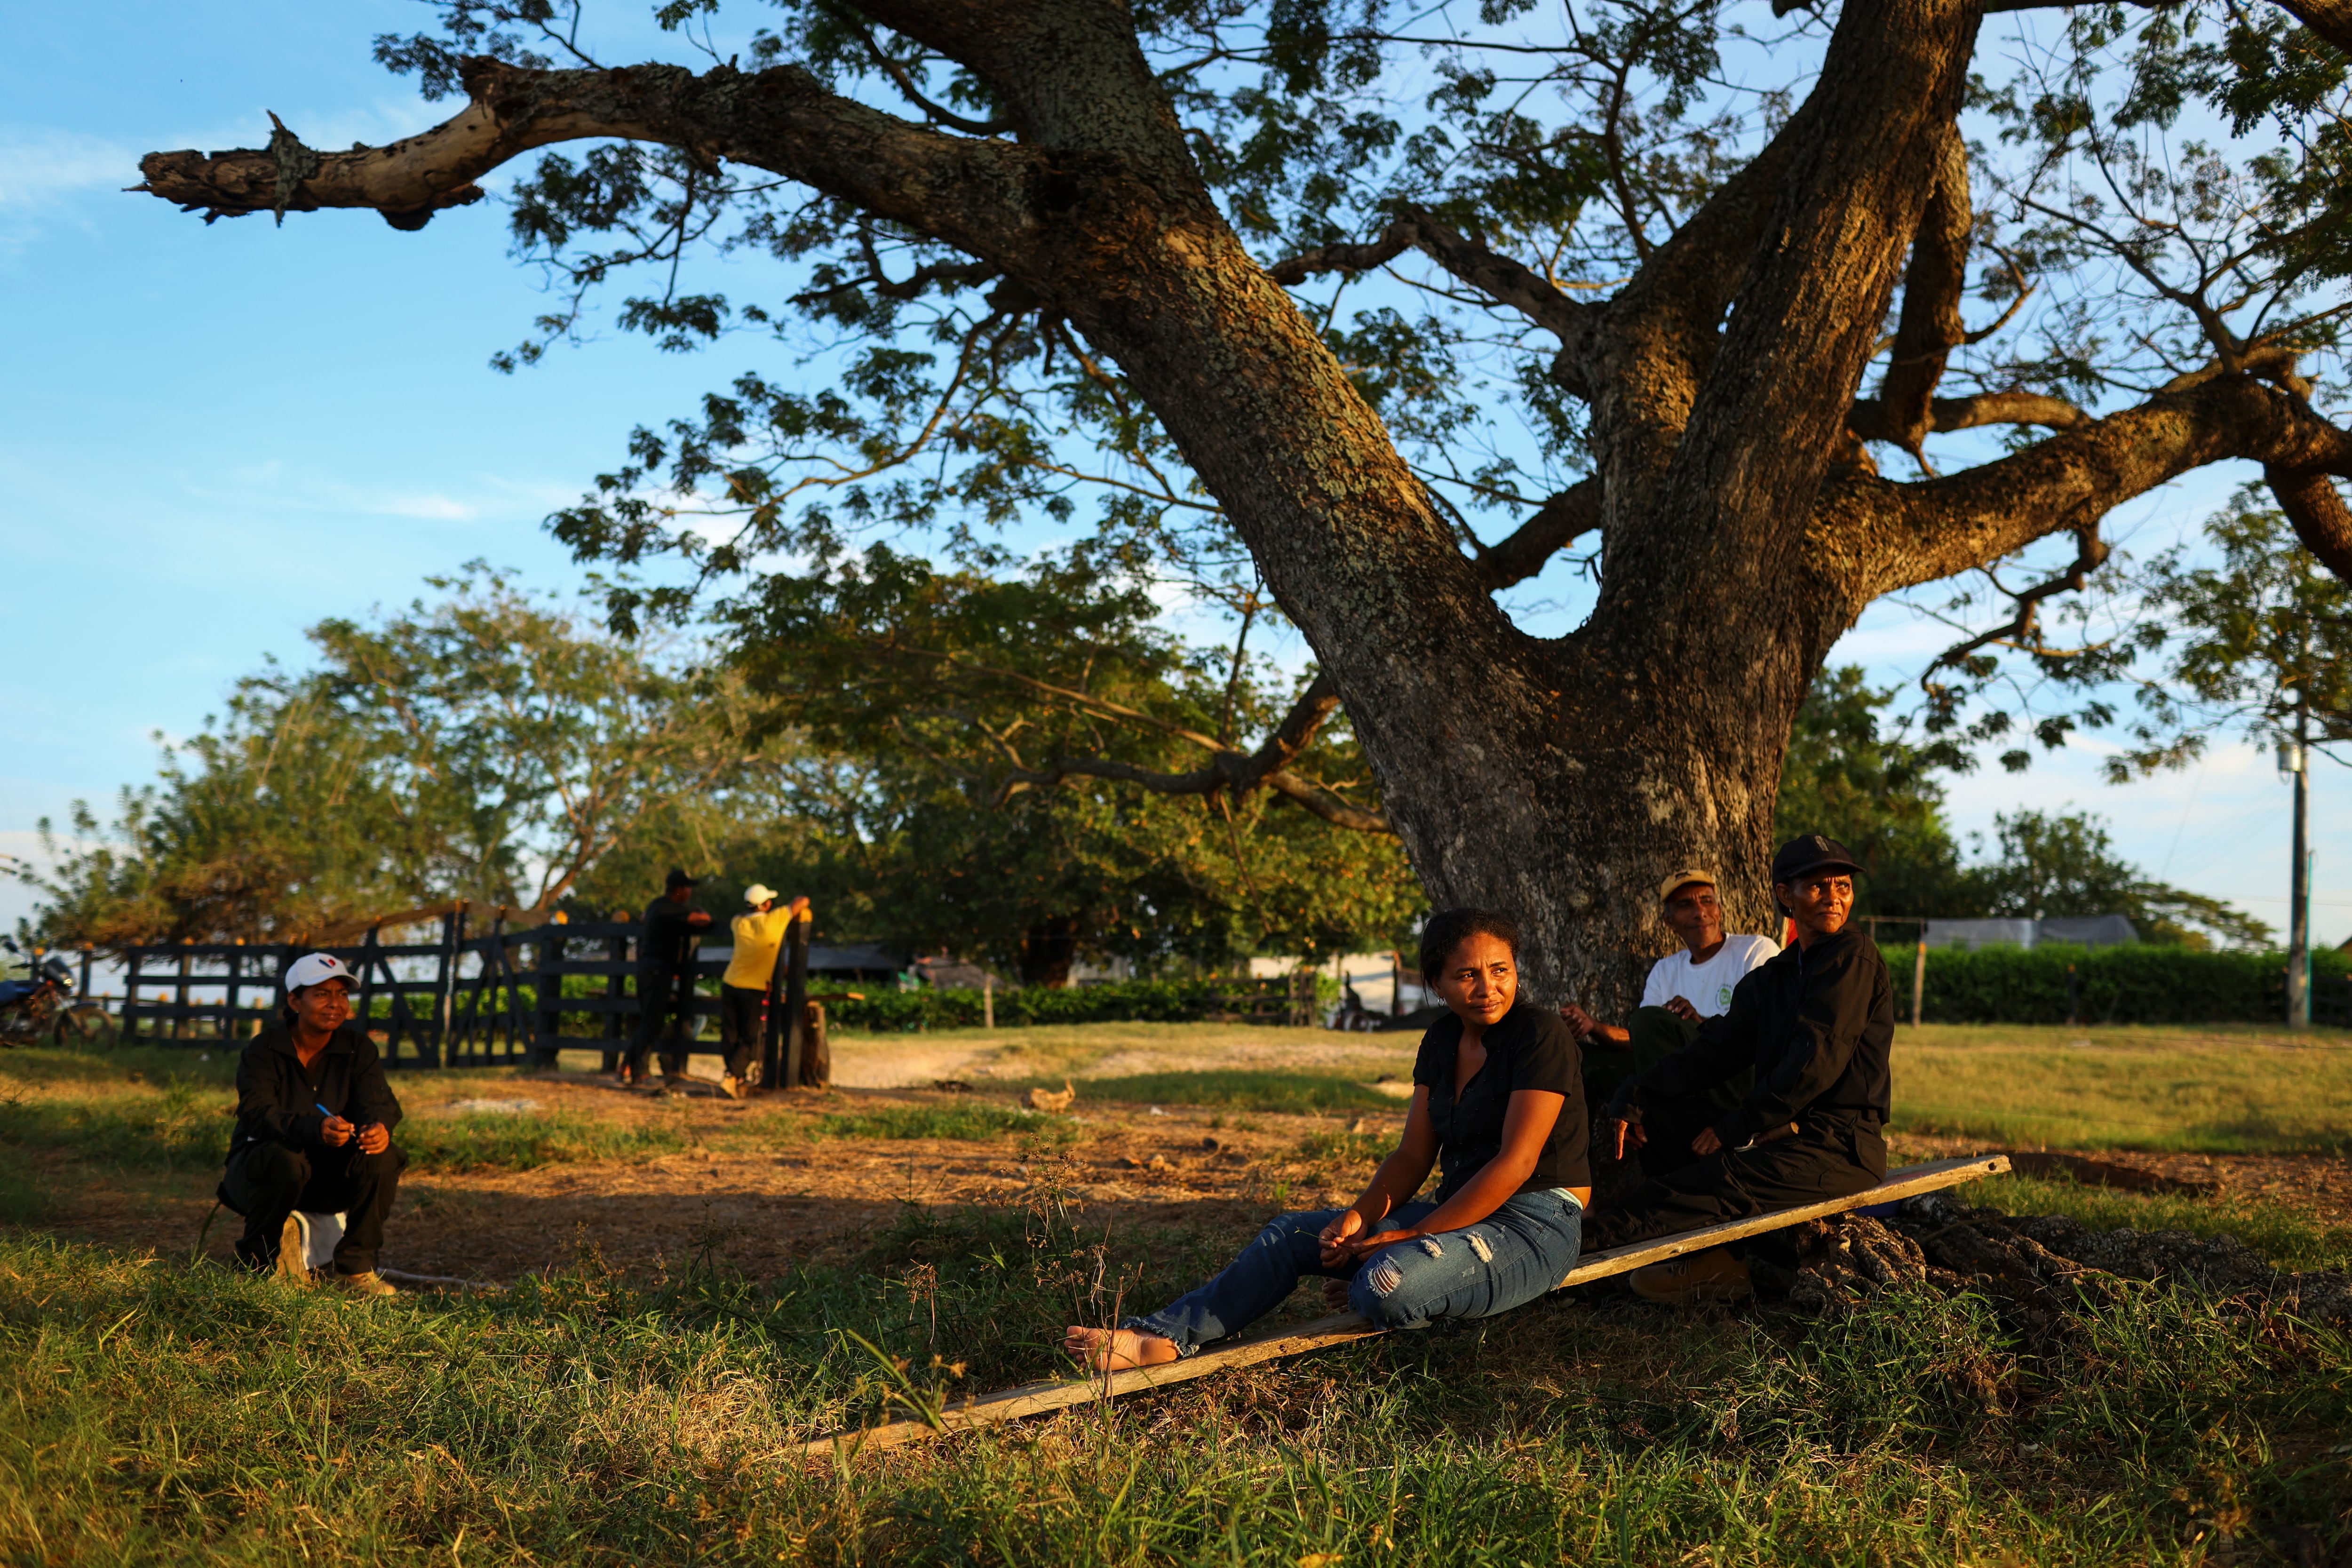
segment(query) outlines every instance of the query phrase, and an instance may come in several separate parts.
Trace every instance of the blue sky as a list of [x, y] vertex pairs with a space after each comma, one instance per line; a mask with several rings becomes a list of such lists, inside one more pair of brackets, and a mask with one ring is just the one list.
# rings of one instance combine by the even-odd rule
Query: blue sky
[[[368, 58], [373, 35], [418, 26], [424, 8], [396, 0], [194, 7], [87, 0], [68, 7], [6, 0], [0, 73], [0, 653], [10, 678], [0, 685], [0, 853], [27, 854], [37, 821], [152, 775], [152, 733], [193, 731], [235, 679], [271, 656], [299, 662], [307, 624], [413, 596], [425, 577], [480, 556], [550, 587], [578, 580], [539, 521], [617, 460], [631, 425], [663, 418], [744, 368], [785, 372], [782, 354], [746, 338], [684, 357], [612, 335], [511, 377], [487, 368], [545, 305], [535, 277], [507, 256], [503, 210], [494, 201], [438, 216], [420, 234], [397, 234], [372, 215], [337, 213], [205, 224], [150, 197], [123, 195], [145, 150], [260, 144], [272, 109], [313, 146], [381, 141], [427, 126], [440, 112]], [[2284, 923], [2287, 796], [2264, 753], [2226, 745], [2200, 769], [2118, 790], [2097, 781], [2097, 743], [2084, 742], [2018, 778], [1993, 770], [1953, 784], [1952, 816], [1962, 830], [1989, 828], [1995, 810], [2078, 805], [2107, 816], [2122, 848], [2151, 872]], [[2316, 775], [2318, 934], [2341, 941], [2352, 921], [2352, 774], [2323, 762]], [[1896, 605], [1880, 605], [1839, 649], [1885, 681], [1908, 680], [1946, 636]], [[2131, 508], [2121, 530], [2146, 549], [2193, 528], [2244, 475], [2214, 473]], [[23, 889], [0, 883], [0, 927], [28, 906]], [[1520, 596], [1570, 598], [1556, 572]]]

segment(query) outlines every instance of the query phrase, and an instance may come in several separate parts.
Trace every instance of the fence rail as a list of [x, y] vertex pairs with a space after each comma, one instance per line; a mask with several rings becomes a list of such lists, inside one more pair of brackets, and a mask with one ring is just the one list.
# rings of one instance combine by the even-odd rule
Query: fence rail
[[[331, 952], [344, 962], [358, 981], [352, 1005], [390, 1067], [478, 1067], [522, 1062], [549, 1064], [562, 1048], [592, 1048], [617, 1056], [633, 1034], [642, 1004], [631, 984], [643, 923], [625, 921], [508, 929], [500, 918], [486, 931], [469, 934], [465, 912], [445, 913], [436, 940], [389, 943], [373, 929], [355, 944], [193, 943], [145, 945], [124, 950], [125, 992], [118, 1019], [123, 1037], [169, 1046], [257, 1035], [282, 1005], [278, 978], [294, 959], [310, 952]], [[702, 1038], [702, 1021], [721, 1012], [716, 989], [729, 960], [699, 956], [700, 935], [690, 938], [688, 994], [658, 1048], [669, 1052], [718, 1052], [721, 1043]], [[805, 994], [806, 921], [795, 923], [794, 964], [779, 963], [768, 1014], [781, 1016], [788, 981]]]

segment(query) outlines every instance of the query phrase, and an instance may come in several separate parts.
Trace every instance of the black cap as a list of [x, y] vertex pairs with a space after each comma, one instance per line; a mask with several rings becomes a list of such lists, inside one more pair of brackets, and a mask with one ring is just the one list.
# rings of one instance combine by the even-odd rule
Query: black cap
[[1790, 883], [1808, 875], [1825, 870], [1841, 870], [1853, 874], [1864, 869], [1844, 845], [1821, 835], [1813, 834], [1796, 837], [1781, 847], [1773, 858], [1770, 874], [1774, 884]]
[[695, 887], [697, 879], [690, 877], [681, 868], [674, 867], [667, 873], [665, 885], [667, 889]]

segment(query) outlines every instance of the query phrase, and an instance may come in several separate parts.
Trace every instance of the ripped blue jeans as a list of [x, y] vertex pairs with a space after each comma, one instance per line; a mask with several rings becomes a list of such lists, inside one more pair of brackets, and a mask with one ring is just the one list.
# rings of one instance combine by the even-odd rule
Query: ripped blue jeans
[[[1378, 1328], [1418, 1328], [1437, 1318], [1476, 1319], [1506, 1311], [1555, 1289], [1573, 1266], [1580, 1251], [1582, 1208], [1564, 1188], [1521, 1192], [1475, 1225], [1387, 1247], [1354, 1266], [1327, 1269], [1320, 1261], [1318, 1236], [1342, 1210], [1294, 1214], [1276, 1218], [1217, 1277], [1152, 1315], [1128, 1318], [1120, 1326], [1168, 1338], [1188, 1357], [1203, 1344], [1237, 1332], [1283, 1302], [1304, 1276], [1347, 1279], [1350, 1309]], [[1382, 1226], [1415, 1226], [1438, 1207], [1431, 1202], [1402, 1205]]]

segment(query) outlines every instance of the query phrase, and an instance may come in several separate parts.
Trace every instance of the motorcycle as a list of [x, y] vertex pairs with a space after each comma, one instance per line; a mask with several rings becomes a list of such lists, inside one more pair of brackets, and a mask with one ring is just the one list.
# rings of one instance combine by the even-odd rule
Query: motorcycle
[[57, 1027], [59, 1016], [67, 1012], [75, 987], [72, 972], [62, 959], [55, 954], [27, 957], [11, 938], [0, 938], [0, 1048], [33, 1044], [48, 1036]]

